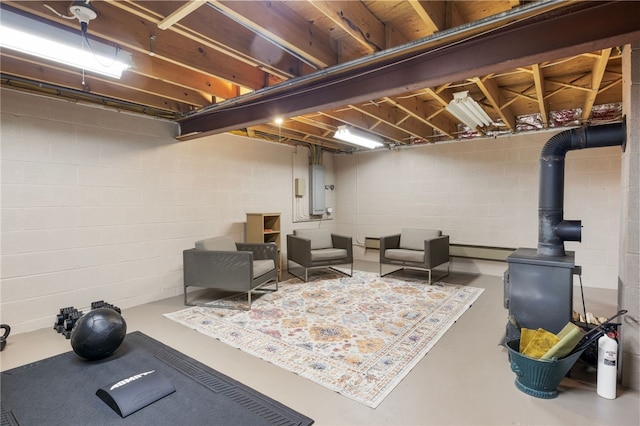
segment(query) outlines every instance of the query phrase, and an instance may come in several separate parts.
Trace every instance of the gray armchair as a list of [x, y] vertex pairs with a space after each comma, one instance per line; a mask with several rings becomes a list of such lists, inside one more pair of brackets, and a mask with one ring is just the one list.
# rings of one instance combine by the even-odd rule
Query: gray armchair
[[[380, 275], [381, 277], [405, 268], [410, 268], [423, 269], [428, 271], [428, 281], [431, 285], [432, 269], [447, 262], [447, 272], [445, 276], [449, 275], [450, 267], [449, 242], [449, 236], [441, 234], [441, 231], [437, 230], [410, 228], [405, 228], [398, 234], [382, 237], [380, 239]], [[402, 268], [383, 274], [383, 264], [402, 266]]]
[[[287, 235], [287, 271], [291, 274], [307, 282], [308, 280], [308, 270], [314, 268], [327, 267], [349, 276], [353, 276], [353, 255], [352, 238], [331, 233], [326, 229], [305, 229], [303, 230], [294, 230], [294, 234]], [[289, 267], [291, 261], [304, 268], [304, 277], [294, 274]], [[348, 265], [352, 268], [350, 274], [330, 267], [337, 265]]]
[[[262, 244], [236, 243], [229, 237], [219, 237], [197, 241], [194, 248], [183, 251], [184, 281], [184, 305], [197, 306], [238, 307], [231, 304], [215, 304], [216, 300], [206, 303], [193, 302], [197, 298], [188, 299], [188, 287], [195, 287], [218, 290], [220, 293], [247, 294], [248, 308], [251, 310], [252, 292], [276, 291], [278, 287], [278, 250], [275, 243]], [[275, 288], [264, 288], [270, 283], [275, 283]]]

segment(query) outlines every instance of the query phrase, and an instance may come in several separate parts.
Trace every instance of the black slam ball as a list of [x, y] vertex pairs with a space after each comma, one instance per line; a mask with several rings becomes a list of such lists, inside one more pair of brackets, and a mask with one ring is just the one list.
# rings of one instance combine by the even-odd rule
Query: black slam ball
[[126, 333], [126, 323], [121, 315], [113, 309], [107, 308], [98, 308], [89, 312], [78, 319], [71, 332], [71, 345], [74, 351], [78, 356], [91, 360], [95, 360], [105, 358], [113, 354], [124, 340]]

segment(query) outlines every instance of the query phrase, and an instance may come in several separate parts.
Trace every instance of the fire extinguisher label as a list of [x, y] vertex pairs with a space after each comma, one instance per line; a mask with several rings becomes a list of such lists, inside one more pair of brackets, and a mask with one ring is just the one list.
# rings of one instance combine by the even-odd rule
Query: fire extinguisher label
[[603, 364], [607, 366], [615, 366], [616, 364], [616, 353], [612, 351], [606, 351], [605, 354], [603, 361]]

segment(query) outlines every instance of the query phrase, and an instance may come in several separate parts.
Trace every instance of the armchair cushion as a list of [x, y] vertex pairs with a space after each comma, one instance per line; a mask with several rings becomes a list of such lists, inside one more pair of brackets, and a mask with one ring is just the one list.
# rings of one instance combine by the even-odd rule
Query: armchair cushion
[[441, 236], [441, 231], [437, 230], [413, 228], [405, 228], [401, 230], [400, 241], [400, 248], [403, 249], [424, 251], [425, 247], [424, 241], [433, 239]]
[[199, 250], [226, 251], [237, 251], [236, 244], [231, 237], [227, 236], [223, 236], [196, 241], [195, 248]]
[[311, 262], [319, 261], [339, 259], [343, 258], [347, 258], [348, 254], [347, 249], [331, 248], [311, 250]]
[[386, 258], [396, 260], [410, 262], [425, 263], [424, 255], [424, 251], [413, 250], [403, 249], [387, 249], [384, 254]]
[[326, 229], [303, 229], [301, 230], [294, 230], [294, 235], [301, 238], [307, 239], [311, 241], [311, 250], [316, 250], [321, 249], [332, 248], [333, 246], [330, 230]]
[[253, 272], [254, 278], [259, 277], [275, 269], [276, 266], [275, 263], [272, 259], [266, 260], [253, 260]]

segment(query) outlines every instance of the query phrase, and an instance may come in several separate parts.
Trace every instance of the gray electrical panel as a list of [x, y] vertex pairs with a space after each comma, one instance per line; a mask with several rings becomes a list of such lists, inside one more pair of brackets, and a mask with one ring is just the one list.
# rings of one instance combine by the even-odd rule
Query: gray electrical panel
[[309, 171], [309, 189], [310, 211], [310, 215], [320, 215], [324, 214], [326, 210], [325, 201], [325, 184], [324, 182], [325, 170], [324, 166], [315, 164], [310, 166]]

